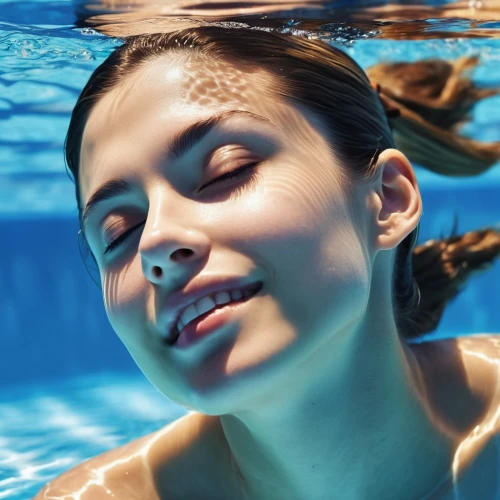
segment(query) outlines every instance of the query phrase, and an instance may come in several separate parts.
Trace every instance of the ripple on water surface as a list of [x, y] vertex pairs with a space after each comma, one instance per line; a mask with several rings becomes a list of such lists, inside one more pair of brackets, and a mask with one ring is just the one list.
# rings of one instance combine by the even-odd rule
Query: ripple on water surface
[[183, 408], [172, 403], [155, 389], [144, 377], [124, 375], [119, 376], [102, 374], [77, 378], [65, 381], [0, 390], [0, 499], [25, 500], [32, 497], [46, 482], [87, 459], [154, 431], [187, 413]]

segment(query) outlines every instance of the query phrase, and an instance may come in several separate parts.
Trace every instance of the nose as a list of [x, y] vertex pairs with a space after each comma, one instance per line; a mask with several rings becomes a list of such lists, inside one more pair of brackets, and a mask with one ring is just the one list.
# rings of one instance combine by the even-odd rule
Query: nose
[[207, 236], [200, 231], [190, 228], [182, 227], [171, 222], [163, 223], [154, 228], [148, 227], [147, 222], [142, 234], [139, 246], [139, 253], [141, 257], [143, 272], [147, 279], [154, 284], [161, 284], [169, 280], [176, 279], [185, 274], [194, 274], [198, 268], [204, 264], [208, 258], [210, 246]]

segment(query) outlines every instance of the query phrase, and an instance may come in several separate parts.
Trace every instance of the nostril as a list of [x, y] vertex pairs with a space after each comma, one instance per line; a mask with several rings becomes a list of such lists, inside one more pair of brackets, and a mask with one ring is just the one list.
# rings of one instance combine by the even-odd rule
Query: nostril
[[154, 277], [156, 278], [160, 278], [162, 275], [162, 271], [160, 267], [156, 266], [154, 266], [152, 272]]
[[180, 248], [173, 253], [171, 258], [176, 259], [176, 258], [180, 258], [184, 259], [189, 258], [194, 254], [193, 250], [192, 250], [188, 248]]

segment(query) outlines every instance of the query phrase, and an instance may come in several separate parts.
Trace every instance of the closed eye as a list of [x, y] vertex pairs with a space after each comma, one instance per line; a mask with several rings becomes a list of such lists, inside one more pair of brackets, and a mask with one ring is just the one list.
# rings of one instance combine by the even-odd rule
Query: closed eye
[[203, 186], [200, 191], [213, 184], [215, 184], [240, 175], [249, 168], [256, 166], [260, 162], [255, 161], [250, 163], [242, 165], [242, 166], [234, 170], [217, 177], [208, 183]]
[[118, 246], [136, 229], [142, 225], [144, 225], [146, 221], [144, 221], [139, 224], [129, 229], [123, 233], [113, 240], [108, 243], [103, 254], [103, 255], [111, 251]]
[[[208, 183], [203, 186], [199, 191], [204, 189], [211, 185], [241, 176], [245, 171], [258, 165], [261, 162], [255, 161], [244, 165], [230, 172], [221, 175], [217, 177]], [[144, 221], [139, 224], [129, 229], [108, 243], [103, 254], [104, 255], [112, 251], [123, 243], [130, 235], [134, 231], [141, 226], [145, 224], [146, 221]], [[255, 171], [248, 181], [250, 182], [255, 180]]]

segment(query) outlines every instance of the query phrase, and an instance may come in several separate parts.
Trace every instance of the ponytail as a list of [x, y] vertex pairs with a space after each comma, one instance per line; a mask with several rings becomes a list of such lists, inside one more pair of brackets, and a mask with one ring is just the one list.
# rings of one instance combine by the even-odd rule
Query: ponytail
[[[432, 59], [410, 63], [390, 63], [373, 66], [366, 71], [371, 80], [377, 82], [381, 99], [386, 109], [392, 108], [390, 121], [396, 146], [413, 162], [438, 174], [456, 177], [474, 176], [485, 172], [500, 159], [500, 143], [481, 143], [458, 135], [457, 131], [461, 125], [470, 119], [470, 111], [479, 100], [499, 94], [500, 89], [477, 89], [469, 78], [463, 77], [462, 73], [475, 67], [480, 59], [476, 56], [468, 56], [451, 63], [443, 60]], [[451, 234], [448, 238], [430, 240], [415, 247], [418, 231], [413, 233], [402, 242], [395, 266], [394, 284], [396, 319], [399, 331], [404, 333], [404, 339], [416, 338], [436, 329], [446, 306], [461, 290], [469, 277], [489, 268], [500, 253], [500, 231], [493, 228], [485, 228], [460, 235]], [[395, 107], [400, 113], [394, 113]]]
[[421, 299], [417, 312], [420, 325], [420, 334], [424, 334], [432, 331], [437, 327], [447, 303], [461, 291], [469, 277], [477, 274], [491, 267], [496, 259], [500, 254], [500, 230], [492, 228], [488, 228], [468, 232], [462, 235], [453, 236], [440, 240], [429, 240], [423, 244], [416, 247], [413, 253], [413, 276], [420, 290]]
[[389, 63], [376, 65], [367, 70], [368, 76], [380, 84], [382, 96], [390, 102], [396, 103], [400, 111], [400, 116], [391, 120], [396, 147], [405, 153], [410, 161], [439, 174], [456, 177], [478, 175], [487, 170], [500, 159], [500, 143], [483, 143], [458, 135], [457, 130], [470, 119], [470, 112], [475, 104], [480, 100], [500, 93], [500, 89], [478, 89], [470, 79], [461, 75], [466, 71], [470, 72], [479, 62], [479, 56], [465, 56], [452, 63], [442, 60], [433, 59], [409, 63]]

